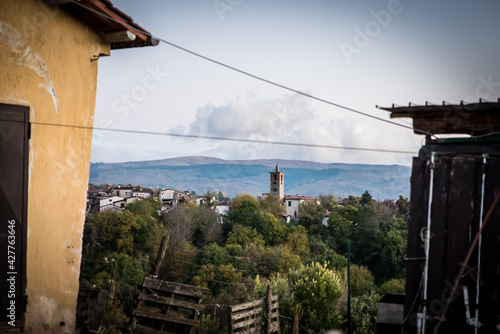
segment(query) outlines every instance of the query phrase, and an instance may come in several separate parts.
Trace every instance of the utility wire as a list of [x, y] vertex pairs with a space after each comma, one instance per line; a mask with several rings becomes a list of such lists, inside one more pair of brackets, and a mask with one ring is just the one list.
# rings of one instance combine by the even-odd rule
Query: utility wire
[[307, 97], [348, 111], [397, 126], [419, 132], [423, 134], [434, 135], [423, 130], [415, 129], [411, 126], [405, 125], [366, 113], [325, 99], [321, 98], [315, 96], [276, 82], [240, 69], [222, 62], [193, 51], [168, 41], [162, 38], [156, 37], [147, 31], [143, 31], [124, 22], [119, 21], [111, 17], [86, 6], [74, 0], [69, 1], [96, 14], [113, 21], [124, 25], [132, 29], [140, 32], [154, 39], [190, 54], [221, 66], [258, 80]]
[[[289, 146], [293, 146], [330, 149], [352, 150], [384, 153], [405, 154], [413, 154], [416, 152], [414, 151], [395, 150], [372, 148], [367, 148], [343, 146], [312, 144], [264, 140], [238, 138], [234, 138], [211, 136], [191, 135], [170, 133], [125, 129], [116, 129], [96, 127], [90, 127], [75, 125], [40, 122], [29, 122], [29, 124], [44, 126], [48, 126], [64, 128], [70, 128], [95, 131], [94, 130], [114, 132], [164, 136], [198, 139], [203, 139], [225, 141], [241, 142], [265, 144], [269, 144]], [[25, 123], [21, 121], [5, 120], [2, 121], [14, 123]]]
[[96, 127], [90, 127], [75, 125], [61, 124], [38, 122], [31, 122], [31, 124], [44, 126], [61, 127], [88, 130], [96, 130], [123, 133], [128, 133], [152, 135], [186, 138], [214, 140], [238, 142], [281, 145], [288, 146], [292, 146], [316, 148], [335, 149], [350, 150], [401, 154], [414, 154], [415, 151], [395, 150], [372, 148], [367, 148], [343, 146], [312, 144], [293, 142], [287, 142], [266, 140], [235, 138], [212, 136], [191, 135], [148, 131], [125, 129], [116, 129]]

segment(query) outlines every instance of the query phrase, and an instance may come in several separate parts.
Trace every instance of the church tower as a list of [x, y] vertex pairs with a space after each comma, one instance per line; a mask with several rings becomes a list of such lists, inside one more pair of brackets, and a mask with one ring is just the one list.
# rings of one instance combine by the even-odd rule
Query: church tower
[[281, 200], [283, 200], [284, 196], [284, 171], [280, 171], [277, 163], [275, 170], [270, 172], [270, 195], [274, 195], [276, 196]]

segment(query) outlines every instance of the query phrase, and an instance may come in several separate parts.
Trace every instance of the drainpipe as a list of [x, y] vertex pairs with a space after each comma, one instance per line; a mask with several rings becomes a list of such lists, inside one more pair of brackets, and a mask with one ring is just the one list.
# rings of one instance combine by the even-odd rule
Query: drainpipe
[[[478, 243], [478, 268], [476, 286], [476, 300], [475, 317], [471, 323], [475, 328], [475, 334], [478, 334], [478, 330], [481, 325], [479, 321], [479, 299], [480, 285], [481, 263], [482, 241], [482, 235], [480, 233]], [[483, 222], [484, 206], [485, 182], [486, 171], [485, 169], [487, 162], [487, 154], [483, 154], [482, 178], [481, 197], [480, 211], [479, 222], [479, 230], [481, 230]]]
[[426, 329], [427, 311], [427, 297], [428, 279], [429, 257], [430, 246], [431, 228], [431, 210], [433, 199], [433, 187], [435, 164], [435, 158], [436, 152], [431, 152], [430, 170], [429, 193], [428, 207], [427, 224], [425, 235], [425, 254], [424, 277], [423, 304], [422, 313], [417, 315], [419, 324], [417, 326], [417, 333], [421, 333], [425, 334]]

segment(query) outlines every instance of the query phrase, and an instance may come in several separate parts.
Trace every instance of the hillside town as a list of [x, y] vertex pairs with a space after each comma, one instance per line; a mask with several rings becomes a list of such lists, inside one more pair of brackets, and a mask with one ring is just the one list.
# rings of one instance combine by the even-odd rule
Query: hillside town
[[[125, 185], [118, 185], [108, 186], [104, 188], [97, 188], [93, 185], [87, 190], [87, 207], [86, 211], [89, 215], [104, 211], [122, 212], [128, 204], [134, 203], [142, 199], [153, 197], [158, 198], [162, 205], [161, 212], [164, 213], [180, 204], [195, 203], [198, 205], [203, 205], [209, 203], [216, 213], [221, 217], [227, 214], [232, 205], [232, 201], [228, 200], [218, 200], [225, 197], [224, 193], [217, 194], [207, 191], [206, 195], [198, 195], [190, 191], [184, 191], [172, 189], [162, 189], [158, 188], [154, 189], [139, 186]], [[270, 172], [270, 192], [262, 194], [259, 198], [265, 199], [268, 195], [276, 196], [282, 203], [284, 209], [280, 216], [281, 221], [288, 223], [292, 220], [297, 220], [299, 216], [301, 204], [306, 201], [317, 200], [311, 196], [289, 195], [284, 195], [285, 183], [284, 177], [285, 172], [276, 165], [276, 168]], [[326, 210], [324, 217], [325, 226], [330, 212]]]
[[[246, 317], [245, 308], [260, 300], [272, 310], [264, 314], [273, 333], [282, 328], [286, 334], [299, 325], [317, 329], [346, 328], [345, 289], [347, 261], [346, 246], [352, 242], [354, 248], [352, 254], [357, 264], [349, 267], [353, 272], [353, 279], [359, 281], [353, 291], [353, 303], [369, 304], [369, 322], [364, 323], [365, 312], [357, 313], [353, 323], [362, 330], [375, 330], [378, 299], [386, 293], [402, 293], [404, 286], [403, 259], [409, 203], [407, 198], [381, 202], [372, 199], [368, 191], [359, 196], [341, 198], [329, 195], [314, 197], [286, 194], [286, 172], [277, 165], [262, 177], [268, 180], [268, 191], [256, 197], [241, 193], [231, 200], [222, 193], [207, 192], [201, 196], [191, 191], [143, 187], [136, 185], [89, 185], [79, 292], [90, 301], [95, 293], [109, 293], [110, 285], [121, 283], [113, 302], [98, 312], [91, 305], [92, 313], [108, 319], [79, 325], [88, 328], [115, 326], [123, 330], [139, 328], [145, 332], [167, 328], [174, 332], [196, 327], [213, 329], [210, 333], [226, 333], [230, 324], [220, 315], [238, 308], [242, 312], [234, 315], [237, 328], [260, 328], [256, 319]], [[190, 298], [197, 303], [204, 302], [204, 319], [193, 313], [187, 317], [172, 311], [159, 318], [157, 314], [164, 305], [160, 300], [147, 306], [142, 302], [166, 293], [157, 287], [169, 283], [176, 292], [170, 298]], [[321, 289], [330, 285], [328, 294], [318, 296], [318, 303], [326, 303], [322, 311], [311, 305], [308, 312], [320, 313], [321, 321], [306, 315], [297, 318], [296, 307], [312, 296], [290, 297], [299, 288], [292, 279], [293, 275], [317, 277], [318, 286], [306, 284], [310, 289]], [[277, 285], [277, 290], [265, 295], [265, 286]], [[196, 312], [196, 307], [187, 307], [183, 312]], [[219, 316], [212, 305], [220, 305]], [[285, 294], [271, 295], [280, 289]], [[107, 318], [111, 311], [114, 315], [112, 319]], [[103, 257], [106, 264], [98, 264]], [[88, 319], [82, 313], [80, 319]]]

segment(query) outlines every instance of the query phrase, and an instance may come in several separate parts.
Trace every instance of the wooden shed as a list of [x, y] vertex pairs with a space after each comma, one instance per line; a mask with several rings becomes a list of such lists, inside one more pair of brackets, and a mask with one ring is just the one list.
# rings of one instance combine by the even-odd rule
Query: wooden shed
[[[411, 105], [404, 107], [394, 106], [382, 109], [391, 112], [391, 118], [408, 117], [413, 119], [414, 133], [426, 134], [426, 142], [413, 162], [411, 181], [411, 197], [406, 266], [406, 280], [403, 327], [405, 333], [498, 333], [500, 323], [500, 205], [496, 205], [500, 191], [500, 102], [480, 102], [471, 104]], [[470, 136], [463, 137], [455, 134], [466, 134]], [[436, 134], [446, 134], [437, 139]]]

